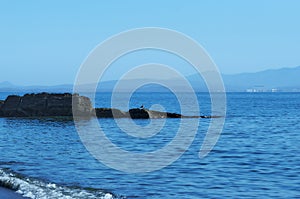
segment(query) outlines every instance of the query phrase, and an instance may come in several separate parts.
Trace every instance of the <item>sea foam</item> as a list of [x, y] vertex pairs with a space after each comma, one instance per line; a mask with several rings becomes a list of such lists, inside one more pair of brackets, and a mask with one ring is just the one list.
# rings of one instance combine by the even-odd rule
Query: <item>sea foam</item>
[[0, 169], [0, 186], [11, 189], [24, 196], [29, 198], [36, 199], [83, 199], [81, 198], [90, 199], [94, 199], [98, 198], [103, 199], [113, 199], [120, 198], [113, 194], [102, 190], [89, 188], [73, 187], [69, 187], [58, 185], [54, 183], [49, 183], [36, 179], [25, 177], [12, 171], [8, 169]]

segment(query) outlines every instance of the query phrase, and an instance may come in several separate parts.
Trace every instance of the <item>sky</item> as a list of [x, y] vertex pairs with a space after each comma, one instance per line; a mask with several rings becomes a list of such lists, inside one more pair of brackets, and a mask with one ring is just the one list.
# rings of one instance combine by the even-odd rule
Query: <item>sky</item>
[[[56, 0], [46, 1], [12, 1], [0, 1], [0, 82], [7, 81], [19, 85], [53, 85], [73, 83], [75, 79], [80, 66], [92, 50], [100, 43], [111, 36], [130, 29], [148, 27], [160, 27], [175, 30], [185, 34], [197, 41], [208, 53], [223, 74], [233, 74], [247, 72], [254, 72], [285, 67], [295, 67], [300, 65], [300, 11], [300, 0], [253, 0], [249, 1], [231, 0], [224, 1], [212, 0], [203, 1], [199, 0], [189, 1], [163, 0], [139, 1], [141, 0], [118, 1], [114, 0], [108, 1], [60, 1]], [[180, 66], [184, 74], [193, 73], [183, 63], [166, 55], [148, 51], [142, 56], [134, 56], [130, 59], [125, 58], [119, 64], [128, 65], [121, 70], [117, 66], [106, 76], [107, 80], [117, 78], [125, 71], [136, 63], [161, 62], [168, 60], [167, 64]]]

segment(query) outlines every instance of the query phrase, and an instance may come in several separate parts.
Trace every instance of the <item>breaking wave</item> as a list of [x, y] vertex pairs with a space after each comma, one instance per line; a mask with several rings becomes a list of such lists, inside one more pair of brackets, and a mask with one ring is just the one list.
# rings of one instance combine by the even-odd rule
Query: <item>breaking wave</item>
[[111, 199], [124, 198], [108, 192], [104, 190], [91, 188], [85, 188], [73, 186], [67, 187], [69, 186], [63, 186], [52, 183], [45, 182], [41, 180], [36, 179], [24, 176], [14, 172], [9, 169], [0, 169], [0, 186], [13, 190], [25, 197], [35, 199], [95, 199]]

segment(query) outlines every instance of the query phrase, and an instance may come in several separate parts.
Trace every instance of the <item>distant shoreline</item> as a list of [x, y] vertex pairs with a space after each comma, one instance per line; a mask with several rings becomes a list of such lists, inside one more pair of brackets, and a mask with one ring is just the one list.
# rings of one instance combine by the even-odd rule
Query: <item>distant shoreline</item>
[[[225, 91], [234, 92], [245, 92], [249, 91], [258, 92], [300, 92], [300, 83], [299, 79], [300, 73], [300, 66], [295, 67], [274, 69], [265, 70], [251, 73], [246, 72], [235, 74], [222, 74]], [[7, 81], [0, 82], [0, 92], [45, 92], [72, 92], [74, 87], [73, 83], [53, 85], [36, 85], [28, 86], [16, 85]], [[94, 92], [94, 87], [97, 83], [97, 92], [112, 92], [116, 84], [122, 84], [123, 88], [122, 92], [131, 92], [131, 89], [127, 90], [125, 84], [130, 88], [134, 85], [139, 85], [139, 78], [136, 79], [130, 79], [126, 80], [122, 79], [112, 80], [107, 80], [99, 82], [95, 82], [90, 84], [77, 85], [77, 88], [83, 91], [90, 92]], [[196, 73], [195, 74], [189, 75], [185, 77], [192, 87], [195, 92], [208, 92], [207, 86], [200, 74]], [[139, 90], [141, 91], [152, 92], [161, 92], [169, 90], [165, 87], [154, 83], [152, 84], [148, 84]], [[172, 79], [159, 79], [160, 83], [164, 83], [166, 85], [171, 85], [177, 92], [183, 92], [186, 90], [177, 82], [176, 78]], [[207, 71], [206, 75], [211, 75], [211, 73]], [[153, 80], [153, 82], [157, 82], [157, 80]]]

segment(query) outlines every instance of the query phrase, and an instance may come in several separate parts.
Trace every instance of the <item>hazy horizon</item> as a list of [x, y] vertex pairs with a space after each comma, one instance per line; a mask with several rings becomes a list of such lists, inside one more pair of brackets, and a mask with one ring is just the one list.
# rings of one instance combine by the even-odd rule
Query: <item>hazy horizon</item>
[[[73, 85], [73, 82], [66, 83], [52, 84], [27, 84], [29, 85], [23, 84], [15, 84], [14, 82], [7, 80], [2, 80], [4, 81], [0, 81], [0, 84], [7, 84], [7, 85], [11, 84], [13, 86], [51, 86], [69, 85]], [[240, 73], [224, 74], [220, 74], [223, 76], [227, 76], [247, 74], [254, 74], [267, 71], [273, 71], [285, 69], [295, 69], [300, 67], [300, 66], [295, 66], [297, 67], [284, 67], [276, 69], [269, 69], [253, 72], [244, 72]], [[118, 81], [117, 77], [116, 79], [104, 79], [103, 82], [114, 81]], [[196, 73], [192, 73], [194, 74], [189, 74], [185, 76], [187, 77], [195, 75], [199, 75]], [[172, 80], [173, 78], [174, 77], [170, 77], [169, 80]], [[132, 80], [130, 79], [123, 79], [126, 80]], [[150, 77], [149, 79], [151, 79]]]

